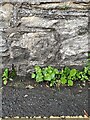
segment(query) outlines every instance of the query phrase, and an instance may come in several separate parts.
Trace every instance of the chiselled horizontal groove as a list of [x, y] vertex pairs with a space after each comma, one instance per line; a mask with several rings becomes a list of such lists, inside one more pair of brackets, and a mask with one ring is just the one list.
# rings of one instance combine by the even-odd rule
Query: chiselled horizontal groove
[[37, 8], [44, 10], [54, 10], [52, 9], [57, 10], [63, 11], [62, 10], [66, 11], [71, 10], [89, 10], [90, 8], [90, 6], [86, 5], [88, 6], [83, 6], [83, 8], [74, 7], [73, 9], [73, 7], [69, 7], [66, 9], [64, 9], [62, 5], [61, 9], [60, 7], [58, 8], [59, 7], [55, 8], [43, 8], [42, 6], [42, 8], [38, 6], [34, 6], [34, 8], [39, 9]]
[[[69, 2], [69, 1], [58, 1], [58, 2], [54, 2], [52, 1], [52, 2], [40, 2], [40, 4], [54, 4], [54, 3], [65, 3], [66, 2], [66, 3]], [[84, 2], [85, 1], [77, 2], [77, 1], [72, 1], [72, 3], [74, 3], [74, 4], [82, 4], [83, 3], [83, 4], [89, 4], [90, 2]], [[70, 1], [71, 2], [71, 1]]]
[[20, 4], [24, 3], [27, 4], [25, 3], [32, 4], [40, 4], [45, 3], [43, 4], [47, 3], [45, 4], [50, 3], [59, 3], [63, 1], [64, 0], [59, 0], [50, 2], [49, 0], [44, 1], [44, 0], [43, 1], [41, 0], [36, 1], [38, 0], [2, 0], [4, 1], [0, 0], [0, 4], [7, 4], [5, 3], [14, 4], [20, 3]]
[[73, 3], [78, 4], [82, 3], [87, 4], [89, 4], [90, 2], [90, 1], [86, 2], [88, 1], [73, 1]]
[[[55, 28], [50, 28], [38, 27], [30, 27], [22, 28], [24, 27], [20, 27], [18, 28], [14, 28], [5, 30], [6, 33], [9, 33], [7, 32], [11, 33], [15, 31], [17, 32], [21, 32], [19, 33], [24, 32], [29, 33], [30, 31], [30, 28], [32, 32], [33, 30], [32, 29], [37, 29], [35, 30], [40, 29], [50, 31], [55, 31]], [[27, 29], [26, 30], [26, 28], [27, 28]]]
[[39, 1], [35, 0], [0, 0], [0, 4], [7, 4], [7, 3], [15, 5], [15, 4], [20, 3], [20, 4], [24, 3], [27, 4], [25, 3], [32, 4], [47, 4], [60, 3], [66, 3], [64, 2], [68, 3], [66, 2], [71, 2], [75, 4], [81, 4], [81, 3], [85, 4], [89, 4], [90, 2], [90, 1], [82, 1], [72, 0], [74, 1], [70, 0], [51, 0], [53, 1], [49, 0], [37, 0]]
[[[55, 4], [60, 3], [64, 3], [64, 1], [60, 2], [60, 1], [55, 2], [51, 1], [53, 2], [40, 2], [40, 6], [42, 4]], [[66, 2], [66, 1], [65, 0], [65, 2]]]
[[52, 28], [48, 27], [50, 28], [40, 27], [27, 27], [30, 28], [41, 29], [49, 30], [53, 30], [54, 32], [55, 28]]

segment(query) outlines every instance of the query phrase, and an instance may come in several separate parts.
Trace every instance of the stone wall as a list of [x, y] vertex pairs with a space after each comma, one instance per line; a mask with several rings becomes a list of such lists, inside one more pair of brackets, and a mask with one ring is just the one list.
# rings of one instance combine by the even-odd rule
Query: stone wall
[[1, 68], [7, 67], [11, 67], [12, 63], [16, 66], [17, 72], [20, 75], [25, 75], [33, 70], [33, 66], [38, 65], [43, 66], [41, 67], [50, 65], [58, 67], [63, 66], [70, 66], [74, 65], [77, 66], [84, 65], [85, 62], [87, 58], [88, 48], [89, 43], [88, 40], [88, 27], [88, 21], [90, 0], [36, 0], [0, 0], [0, 57], [1, 65], [0, 63]]

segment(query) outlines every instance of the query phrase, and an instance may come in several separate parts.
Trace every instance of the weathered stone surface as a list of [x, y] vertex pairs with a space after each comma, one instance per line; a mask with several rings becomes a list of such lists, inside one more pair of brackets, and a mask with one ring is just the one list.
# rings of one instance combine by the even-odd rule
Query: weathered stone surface
[[13, 9], [13, 5], [11, 4], [6, 4], [4, 5], [0, 5], [0, 21], [5, 21], [9, 22], [9, 21], [11, 18], [12, 11]]
[[[38, 5], [34, 6], [37, 8], [50, 9], [57, 9], [61, 10], [64, 9], [62, 10], [73, 9], [86, 9], [87, 7], [87, 3], [84, 1], [78, 4], [77, 5], [78, 1], [76, 1], [76, 3], [73, 1], [66, 1], [64, 2], [55, 2], [57, 3], [52, 2], [52, 4], [49, 3], [45, 4], [41, 4], [37, 6]], [[84, 2], [84, 3], [83, 4], [83, 2]]]
[[23, 26], [24, 25], [28, 27], [34, 27], [41, 28], [39, 27], [44, 28], [51, 28], [54, 24], [58, 22], [58, 20], [50, 20], [37, 17], [33, 16], [31, 17], [25, 17], [21, 18], [21, 22]]
[[1, 30], [3, 33], [1, 38], [2, 42], [0, 40], [0, 56], [2, 56], [3, 65], [9, 67], [13, 63], [15, 64], [17, 71], [18, 75], [25, 75], [30, 72], [33, 71], [33, 66], [38, 65], [42, 66], [46, 66], [50, 65], [58, 67], [62, 66], [73, 65], [79, 66], [80, 65], [84, 65], [85, 62], [87, 58], [88, 48], [88, 14], [88, 8], [85, 6], [89, 6], [89, 0], [74, 0], [72, 1], [68, 0], [64, 2], [62, 1], [64, 0], [37, 0], [39, 1], [33, 0], [15, 0], [11, 1], [3, 0], [3, 4], [4, 3], [2, 8], [0, 7], [1, 14], [0, 15], [1, 16], [0, 20]]
[[8, 28], [10, 24], [11, 16], [13, 8], [13, 5], [9, 4], [4, 4], [6, 5], [0, 5], [0, 59], [1, 57], [0, 62], [0, 70], [1, 72], [3, 67], [4, 69], [4, 64], [7, 64], [9, 61], [8, 60], [10, 53], [9, 54], [9, 49], [8, 46], [9, 48], [7, 41], [7, 40], [4, 35], [3, 33], [3, 29], [7, 29]]
[[[14, 1], [10, 0], [0, 0], [1, 4], [3, 2], [14, 2], [12, 3], [16, 2], [20, 2], [21, 3], [26, 2], [30, 3], [28, 2], [32, 3], [36, 3], [45, 2], [43, 3], [52, 2], [61, 2], [72, 1], [70, 0], [12, 0]], [[90, 0], [72, 0], [75, 2], [80, 2], [78, 3], [82, 2], [86, 2], [84, 3], [90, 2]]]

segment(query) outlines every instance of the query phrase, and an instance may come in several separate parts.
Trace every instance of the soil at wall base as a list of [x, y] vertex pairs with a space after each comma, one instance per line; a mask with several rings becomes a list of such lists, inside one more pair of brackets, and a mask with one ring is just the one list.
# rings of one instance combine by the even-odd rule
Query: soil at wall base
[[[6, 86], [3, 86], [2, 93], [2, 116], [5, 117], [5, 116], [12, 117], [18, 116], [22, 117], [29, 116], [48, 116], [46, 117], [53, 116], [74, 116], [85, 115], [85, 110], [88, 114], [88, 83], [86, 83], [86, 85], [82, 87], [77, 82], [73, 87], [69, 87], [65, 86], [59, 88], [61, 89], [53, 88], [49, 88], [45, 83], [37, 85], [33, 80], [23, 80], [23, 77], [16, 80], [14, 82], [10, 83]], [[27, 85], [31, 86], [31, 88], [26, 88]]]

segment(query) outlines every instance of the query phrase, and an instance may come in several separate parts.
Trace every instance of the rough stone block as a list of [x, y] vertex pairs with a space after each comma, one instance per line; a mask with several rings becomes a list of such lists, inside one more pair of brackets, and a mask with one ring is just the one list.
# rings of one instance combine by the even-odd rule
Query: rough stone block
[[0, 8], [0, 21], [5, 21], [9, 22], [10, 18], [11, 20], [11, 15], [13, 11], [13, 5], [11, 4], [6, 4], [2, 5], [1, 3]]
[[44, 28], [51, 28], [54, 24], [58, 22], [58, 20], [50, 20], [37, 17], [33, 16], [31, 17], [25, 17], [21, 18], [21, 24], [27, 26], [27, 27], [31, 27]]

